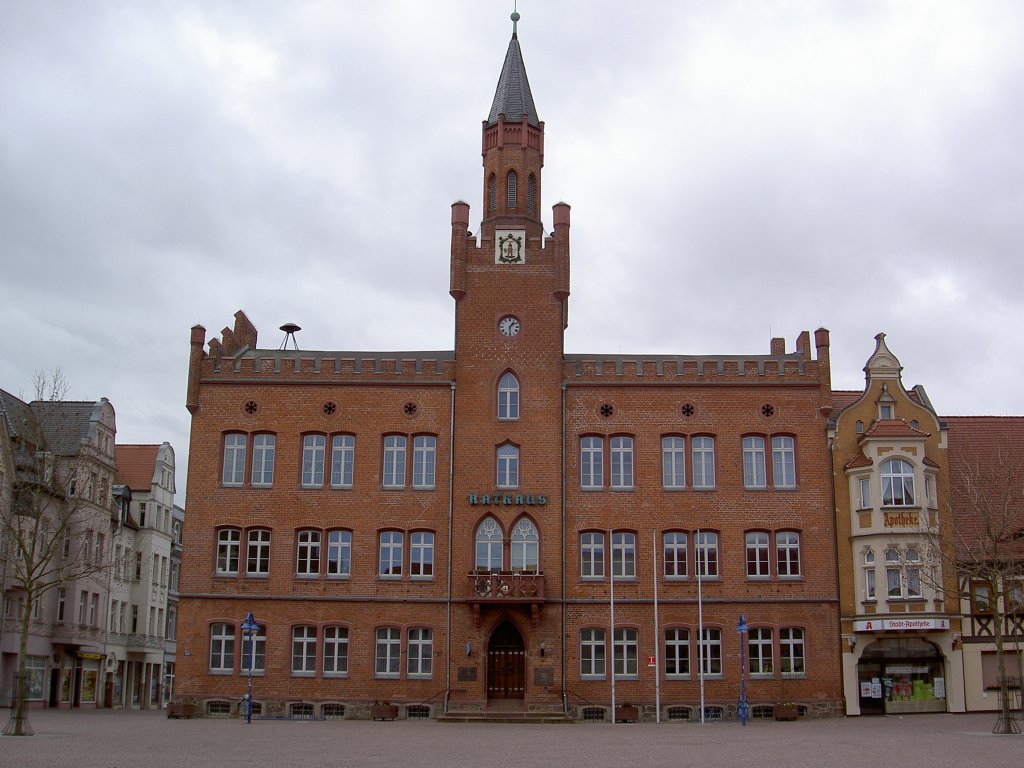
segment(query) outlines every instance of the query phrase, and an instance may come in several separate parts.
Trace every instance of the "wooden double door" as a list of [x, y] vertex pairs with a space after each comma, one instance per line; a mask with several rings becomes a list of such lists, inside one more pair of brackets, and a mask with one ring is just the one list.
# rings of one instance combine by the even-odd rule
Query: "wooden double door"
[[489, 640], [487, 654], [487, 692], [488, 700], [506, 700], [525, 699], [525, 646], [522, 636], [516, 627], [509, 621], [504, 621], [496, 627]]

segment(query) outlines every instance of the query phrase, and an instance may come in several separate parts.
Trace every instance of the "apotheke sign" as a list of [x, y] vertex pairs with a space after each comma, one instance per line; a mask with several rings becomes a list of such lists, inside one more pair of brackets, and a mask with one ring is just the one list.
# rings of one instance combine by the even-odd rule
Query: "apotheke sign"
[[950, 626], [948, 619], [936, 618], [921, 618], [919, 619], [888, 619], [855, 621], [852, 628], [856, 632], [865, 632], [895, 630], [949, 630]]

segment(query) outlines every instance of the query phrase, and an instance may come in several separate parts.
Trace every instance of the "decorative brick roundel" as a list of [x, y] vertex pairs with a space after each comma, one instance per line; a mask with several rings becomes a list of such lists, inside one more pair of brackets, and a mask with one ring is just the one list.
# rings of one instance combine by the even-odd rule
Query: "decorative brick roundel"
[[332, 401], [328, 401], [323, 404], [322, 409], [324, 416], [333, 416], [337, 411], [337, 407], [336, 403]]
[[762, 417], [769, 418], [775, 415], [775, 408], [771, 403], [766, 403], [761, 406], [760, 410]]
[[599, 406], [599, 412], [603, 418], [609, 418], [614, 415], [615, 409], [611, 404], [606, 403]]
[[259, 407], [256, 401], [250, 400], [244, 404], [243, 408], [246, 414], [251, 415], [255, 415], [257, 412]]
[[696, 407], [691, 403], [686, 403], [681, 406], [680, 411], [683, 416], [688, 418], [693, 416], [696, 412]]
[[409, 401], [404, 404], [403, 408], [403, 412], [406, 416], [411, 417], [415, 416], [418, 412], [418, 406], [415, 402]]

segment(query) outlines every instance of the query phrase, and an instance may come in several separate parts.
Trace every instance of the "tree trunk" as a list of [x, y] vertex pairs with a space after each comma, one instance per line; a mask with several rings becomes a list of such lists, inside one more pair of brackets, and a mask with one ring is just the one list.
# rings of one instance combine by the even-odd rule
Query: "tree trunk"
[[25, 601], [22, 606], [21, 625], [17, 670], [15, 680], [15, 704], [12, 717], [4, 728], [4, 735], [23, 736], [33, 736], [33, 731], [27, 719], [25, 698], [26, 688], [27, 649], [29, 632], [31, 621], [31, 609], [34, 598], [34, 590], [27, 589]]

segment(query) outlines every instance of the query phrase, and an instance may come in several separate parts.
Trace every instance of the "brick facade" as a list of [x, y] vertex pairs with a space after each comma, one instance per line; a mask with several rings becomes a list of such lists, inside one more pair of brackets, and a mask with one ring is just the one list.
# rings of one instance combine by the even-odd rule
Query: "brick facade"
[[[469, 233], [470, 206], [452, 205], [451, 294], [455, 300], [455, 350], [435, 352], [368, 353], [265, 350], [244, 313], [206, 348], [206, 329], [193, 327], [187, 401], [192, 425], [176, 691], [185, 700], [237, 702], [246, 690], [240, 622], [250, 609], [266, 632], [266, 659], [253, 696], [268, 711], [287, 711], [292, 703], [345, 705], [347, 716], [367, 715], [372, 701], [428, 706], [432, 713], [502, 704], [580, 714], [584, 708], [610, 706], [613, 664], [622, 664], [615, 697], [652, 712], [659, 673], [661, 707], [699, 707], [697, 532], [717, 535], [717, 547], [700, 586], [704, 630], [721, 642], [705, 681], [706, 705], [733, 711], [740, 689], [739, 615], [769, 640], [763, 674], [747, 681], [752, 706], [794, 700], [813, 712], [838, 712], [841, 695], [834, 531], [825, 425], [831, 398], [827, 332], [803, 333], [790, 353], [778, 338], [764, 355], [654, 356], [565, 354], [563, 346], [569, 299], [569, 205], [553, 206], [553, 231], [546, 235], [540, 217], [545, 125], [531, 114], [509, 115], [502, 110], [529, 87], [514, 34], [490, 118], [483, 126], [483, 215], [479, 237]], [[328, 539], [332, 530], [351, 535], [351, 568], [346, 574], [329, 574]], [[324, 666], [325, 637], [348, 631], [347, 673], [335, 676]], [[342, 434], [354, 441], [352, 476], [332, 485], [332, 444]], [[766, 575], [748, 576], [746, 533], [765, 534]], [[315, 643], [310, 671], [292, 653], [295, 627], [311, 628]], [[689, 632], [684, 664], [666, 661], [666, 631]], [[249, 531], [269, 532], [268, 567], [247, 557]], [[381, 571], [382, 546], [401, 535], [401, 574]], [[235, 632], [229, 660], [222, 643], [211, 656], [211, 627], [224, 624]], [[678, 575], [666, 575], [664, 534], [681, 543]], [[609, 572], [615, 567], [615, 628], [623, 635], [622, 659], [613, 650]], [[254, 467], [255, 451], [273, 435], [273, 468]], [[309, 548], [299, 549], [318, 532], [321, 544], [317, 574], [308, 574]], [[762, 446], [748, 455], [762, 475], [744, 478], [744, 437]], [[405, 441], [404, 477], [396, 478], [392, 442]], [[788, 574], [779, 574], [782, 539], [795, 543]], [[399, 664], [393, 675], [385, 641], [397, 629]], [[433, 535], [430, 575], [422, 567], [422, 533]], [[304, 455], [325, 467], [322, 481], [304, 473]], [[430, 630], [430, 668], [419, 653], [422, 629]], [[433, 461], [434, 474], [426, 489], [418, 457]], [[680, 475], [667, 481], [664, 462]]]

